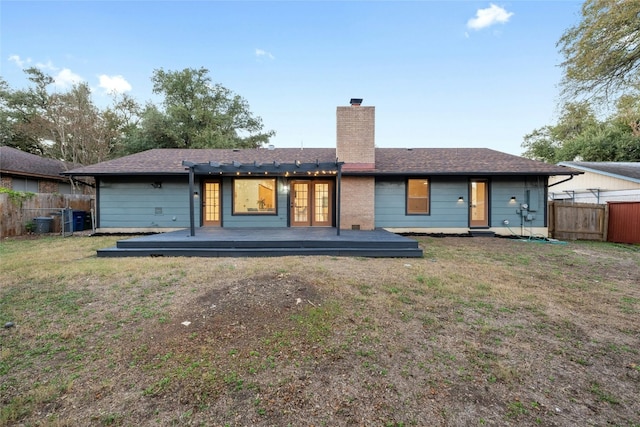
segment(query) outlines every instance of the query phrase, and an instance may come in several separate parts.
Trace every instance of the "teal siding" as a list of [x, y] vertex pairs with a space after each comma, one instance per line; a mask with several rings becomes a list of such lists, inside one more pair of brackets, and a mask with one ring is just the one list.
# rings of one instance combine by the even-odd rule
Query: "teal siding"
[[[430, 177], [430, 215], [407, 215], [405, 194], [406, 178], [377, 179], [375, 189], [375, 226], [391, 228], [469, 228], [468, 212], [469, 208], [469, 177]], [[510, 228], [520, 227], [522, 222], [525, 227], [546, 227], [545, 204], [546, 177], [491, 177], [489, 181], [489, 194], [490, 200], [489, 227], [505, 227], [503, 220], [508, 220]], [[520, 203], [528, 203], [531, 207], [529, 212], [532, 216], [532, 221], [526, 220], [520, 209]], [[511, 203], [511, 196], [516, 196], [516, 203]], [[458, 202], [460, 196], [464, 197], [464, 202]]]
[[[375, 227], [412, 228], [434, 228], [467, 227], [468, 223], [468, 204], [466, 203], [468, 190], [468, 180], [464, 178], [444, 178], [436, 177], [430, 179], [430, 215], [406, 215], [406, 180], [402, 178], [389, 180], [377, 179], [375, 189]], [[457, 202], [460, 196], [464, 196], [465, 202]]]
[[[545, 212], [546, 204], [545, 189], [547, 181], [545, 177], [519, 177], [517, 178], [505, 177], [492, 178], [491, 185], [491, 226], [498, 227], [504, 227], [504, 220], [509, 220], [509, 228], [519, 227], [523, 225], [526, 227], [542, 227], [546, 226], [546, 217]], [[522, 212], [519, 206], [523, 203], [528, 203], [530, 207], [528, 211]], [[532, 214], [532, 221], [526, 220], [526, 213]], [[512, 196], [516, 197], [515, 204], [510, 201]]]
[[[155, 177], [146, 180], [128, 181], [111, 181], [105, 180], [100, 184], [99, 193], [99, 228], [174, 228], [189, 227], [190, 223], [188, 180], [160, 178]], [[222, 227], [287, 227], [288, 198], [286, 193], [278, 190], [277, 215], [232, 215], [232, 179], [224, 179], [222, 183]], [[195, 226], [200, 226], [201, 205], [199, 197], [195, 202]], [[162, 188], [153, 188], [152, 183], [162, 181]], [[196, 180], [195, 189], [201, 193], [200, 181]], [[278, 187], [282, 189], [282, 181], [278, 180]]]
[[[98, 201], [98, 227], [103, 228], [186, 228], [190, 226], [188, 178], [184, 177], [149, 177], [127, 180], [103, 179], [99, 182]], [[406, 178], [377, 178], [375, 188], [375, 226], [381, 228], [468, 228], [469, 177], [439, 177], [430, 177], [430, 215], [406, 215]], [[489, 215], [490, 227], [505, 227], [504, 220], [508, 220], [510, 228], [517, 232], [523, 227], [546, 227], [546, 177], [494, 177], [489, 179], [490, 210]], [[283, 190], [286, 179], [278, 178], [277, 215], [232, 215], [232, 178], [225, 178], [222, 183], [222, 227], [288, 227], [289, 195]], [[195, 224], [200, 227], [200, 199], [196, 199], [195, 212]], [[522, 212], [520, 208], [521, 203], [529, 203], [530, 211]], [[162, 181], [162, 188], [153, 188], [152, 183]], [[196, 190], [201, 191], [200, 182], [196, 179]], [[514, 204], [510, 200], [513, 195], [517, 198]], [[464, 197], [464, 202], [457, 201], [460, 196]]]
[[[151, 178], [147, 180], [123, 181], [116, 181], [102, 180], [99, 184], [99, 228], [147, 228], [151, 227], [168, 228], [190, 227], [189, 196], [189, 188], [187, 179], [171, 179], [164, 178]], [[197, 208], [195, 214], [196, 224], [200, 224], [200, 212]], [[155, 182], [162, 182], [161, 188], [155, 188], [151, 185]]]

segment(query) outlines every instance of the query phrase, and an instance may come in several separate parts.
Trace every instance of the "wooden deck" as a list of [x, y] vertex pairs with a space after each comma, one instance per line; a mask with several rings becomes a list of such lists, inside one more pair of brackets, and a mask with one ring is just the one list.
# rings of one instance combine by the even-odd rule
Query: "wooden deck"
[[191, 236], [188, 229], [165, 233], [137, 237], [118, 241], [115, 247], [98, 250], [97, 257], [169, 256], [214, 257], [259, 257], [299, 255], [320, 255], [376, 257], [422, 257], [423, 253], [416, 240], [382, 230], [365, 231], [355, 230], [342, 230], [338, 236], [336, 229], [328, 227], [324, 228], [212, 228], [205, 227], [196, 229], [195, 236]]

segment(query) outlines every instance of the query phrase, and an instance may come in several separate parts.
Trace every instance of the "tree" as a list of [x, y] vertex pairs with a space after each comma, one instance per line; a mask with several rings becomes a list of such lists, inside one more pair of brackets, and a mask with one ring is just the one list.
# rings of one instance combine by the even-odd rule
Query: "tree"
[[42, 155], [45, 149], [43, 141], [47, 133], [47, 120], [43, 117], [49, 105], [50, 98], [46, 88], [53, 82], [53, 78], [46, 75], [36, 68], [25, 69], [28, 79], [36, 86], [23, 90], [11, 90], [4, 80], [0, 80], [0, 144], [10, 146], [38, 155]]
[[88, 83], [80, 83], [63, 92], [56, 92], [49, 89], [54, 80], [35, 67], [26, 71], [33, 86], [23, 90], [13, 90], [0, 77], [0, 144], [16, 147], [25, 151], [85, 165], [103, 161], [117, 156], [159, 147], [168, 148], [255, 148], [267, 142], [276, 132], [262, 132], [262, 120], [250, 113], [248, 104], [244, 99], [218, 84], [212, 84], [206, 69], [188, 69], [178, 72], [154, 71], [153, 92], [164, 96], [161, 108], [151, 103], [142, 108], [130, 96], [113, 94], [113, 104], [101, 110], [93, 103]]
[[621, 96], [616, 103], [616, 108], [617, 110], [615, 118], [622, 126], [627, 125], [631, 130], [634, 136], [640, 137], [640, 90], [635, 92], [635, 94], [629, 94]]
[[554, 131], [552, 126], [545, 126], [535, 130], [529, 134], [525, 135], [524, 140], [521, 146], [526, 149], [524, 150], [523, 157], [550, 163], [557, 163], [558, 151], [562, 145], [561, 141], [557, 140], [554, 135]]
[[127, 144], [129, 153], [157, 147], [172, 148], [256, 148], [268, 142], [269, 138], [274, 135], [274, 131], [262, 132], [263, 126], [261, 118], [253, 116], [246, 101], [228, 89], [218, 84], [212, 84], [206, 68], [175, 71], [155, 70], [152, 78], [154, 94], [163, 95], [162, 110], [152, 104], [147, 105], [142, 113], [139, 128], [131, 134]]
[[596, 125], [598, 121], [591, 105], [584, 101], [582, 102], [569, 102], [563, 105], [563, 109], [558, 122], [553, 128], [555, 136], [559, 141], [567, 141], [580, 135], [588, 129]]
[[126, 142], [131, 135], [134, 134], [138, 127], [140, 119], [140, 105], [132, 98], [128, 95], [124, 94], [112, 93], [112, 104], [102, 111], [101, 115], [105, 128], [110, 130], [109, 136], [110, 140], [110, 157], [117, 157], [126, 154]]
[[617, 112], [603, 122], [597, 120], [590, 106], [586, 102], [566, 104], [557, 124], [537, 129], [525, 136], [522, 146], [525, 150], [522, 156], [551, 163], [579, 160], [584, 161], [640, 161], [640, 135], [636, 134], [635, 129], [640, 120], [640, 95], [629, 95], [619, 101]]
[[558, 41], [557, 46], [565, 59], [561, 64], [564, 69], [563, 92], [570, 98], [585, 95], [603, 96], [609, 98], [637, 84], [640, 79], [640, 2], [636, 0], [586, 0], [582, 7], [582, 19], [579, 24], [568, 29]]
[[553, 163], [569, 159], [565, 158], [570, 155], [564, 146], [568, 142], [584, 133], [587, 130], [598, 124], [597, 119], [590, 105], [586, 102], [565, 103], [558, 122], [552, 126], [547, 126], [535, 130], [531, 133], [525, 136], [521, 147], [526, 149], [522, 156], [546, 162]]
[[92, 101], [90, 88], [87, 83], [78, 83], [65, 93], [48, 90], [54, 79], [35, 68], [25, 70], [34, 86], [24, 90], [11, 90], [4, 81], [0, 80], [0, 144], [17, 148], [34, 154], [47, 156], [61, 160], [88, 165], [106, 160], [112, 157], [121, 144], [122, 139], [135, 127], [135, 119], [139, 109], [135, 101], [126, 96], [119, 97], [114, 94], [113, 105], [101, 111]]
[[125, 154], [130, 154], [139, 152], [154, 148], [173, 148], [179, 146], [179, 142], [177, 138], [171, 131], [172, 124], [167, 116], [163, 113], [153, 104], [147, 104], [140, 116], [139, 125], [129, 132], [124, 143], [123, 149]]
[[49, 139], [54, 142], [47, 150], [51, 157], [68, 161], [73, 163], [89, 165], [109, 159], [117, 137], [117, 131], [92, 102], [90, 89], [87, 83], [75, 84], [67, 93], [51, 95], [49, 107], [45, 113], [45, 117], [48, 123]]

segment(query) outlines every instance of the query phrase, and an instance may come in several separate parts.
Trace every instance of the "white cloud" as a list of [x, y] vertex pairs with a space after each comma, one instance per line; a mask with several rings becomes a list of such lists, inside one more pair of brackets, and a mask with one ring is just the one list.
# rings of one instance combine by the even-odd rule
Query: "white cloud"
[[[69, 88], [75, 84], [84, 83], [84, 79], [79, 75], [66, 68], [57, 68], [50, 60], [46, 62], [36, 62], [34, 66], [47, 75], [50, 75], [54, 81], [54, 86], [60, 89], [65, 89]], [[23, 69], [31, 66], [32, 60], [31, 58], [22, 59], [19, 55], [13, 55], [9, 56], [8, 60], [15, 63], [19, 67]]]
[[260, 58], [265, 57], [269, 59], [274, 60], [275, 58], [271, 53], [266, 51], [262, 49], [256, 49], [255, 52], [256, 57]]
[[7, 59], [11, 62], [14, 62], [17, 66], [21, 68], [25, 68], [27, 65], [31, 63], [31, 59], [29, 58], [23, 59], [18, 55], [12, 55]]
[[110, 76], [104, 74], [99, 76], [99, 87], [103, 89], [107, 93], [122, 93], [127, 92], [132, 90], [132, 86], [124, 77], [120, 75]]
[[56, 71], [60, 68], [55, 67], [51, 61], [47, 61], [49, 62], [43, 63], [40, 62], [36, 63], [36, 67], [42, 70]]
[[70, 69], [64, 68], [58, 72], [55, 76], [53, 76], [56, 86], [62, 88], [67, 88], [75, 84], [80, 83], [84, 81], [80, 76], [74, 73]]
[[489, 8], [482, 9], [478, 9], [476, 13], [476, 17], [468, 20], [467, 27], [474, 30], [480, 30], [499, 23], [507, 23], [513, 14], [512, 12], [507, 12], [505, 9], [494, 4], [490, 4]]

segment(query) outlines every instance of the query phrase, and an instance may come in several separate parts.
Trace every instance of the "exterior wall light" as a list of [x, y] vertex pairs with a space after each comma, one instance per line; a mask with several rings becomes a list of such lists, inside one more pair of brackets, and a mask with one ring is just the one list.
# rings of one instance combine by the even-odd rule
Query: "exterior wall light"
[[512, 196], [510, 199], [509, 203], [511, 204], [515, 204], [517, 200], [516, 201], [516, 196]]
[[464, 198], [465, 197], [461, 196], [458, 198], [458, 202], [460, 203], [464, 202]]

